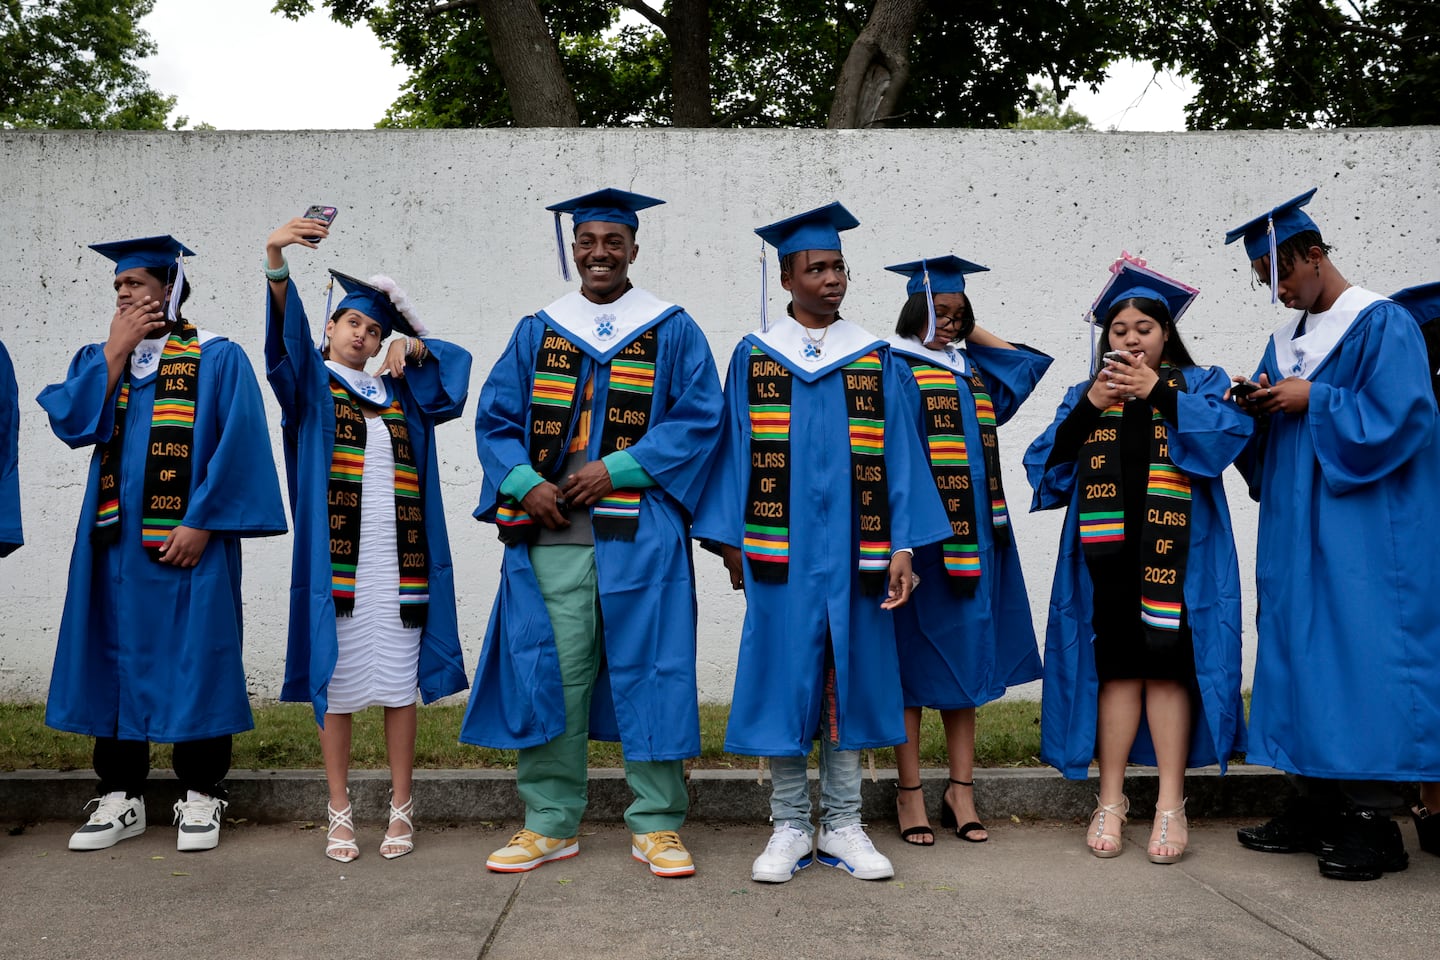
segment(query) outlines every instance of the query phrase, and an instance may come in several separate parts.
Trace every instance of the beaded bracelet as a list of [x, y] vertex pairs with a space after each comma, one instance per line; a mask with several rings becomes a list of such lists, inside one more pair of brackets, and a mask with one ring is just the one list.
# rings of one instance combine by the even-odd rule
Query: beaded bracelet
[[290, 275], [290, 270], [288, 261], [282, 256], [282, 265], [278, 268], [269, 268], [268, 265], [263, 265], [264, 272], [268, 280], [272, 282], [282, 282], [288, 279]]

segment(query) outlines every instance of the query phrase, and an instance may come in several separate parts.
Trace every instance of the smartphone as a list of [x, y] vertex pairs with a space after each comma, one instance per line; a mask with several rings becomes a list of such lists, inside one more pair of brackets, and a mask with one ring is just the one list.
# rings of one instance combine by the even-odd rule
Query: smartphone
[[1245, 382], [1238, 382], [1233, 384], [1230, 390], [1232, 400], [1238, 401], [1247, 400], [1260, 388], [1257, 384]]
[[[335, 206], [317, 205], [310, 205], [302, 216], [307, 219], [316, 219], [322, 221], [328, 226], [332, 224], [338, 212]], [[304, 238], [314, 243], [320, 243], [322, 238], [314, 236]]]
[[1127, 351], [1114, 350], [1106, 352], [1103, 356], [1103, 360], [1108, 363], [1128, 364], [1131, 358], [1131, 354]]

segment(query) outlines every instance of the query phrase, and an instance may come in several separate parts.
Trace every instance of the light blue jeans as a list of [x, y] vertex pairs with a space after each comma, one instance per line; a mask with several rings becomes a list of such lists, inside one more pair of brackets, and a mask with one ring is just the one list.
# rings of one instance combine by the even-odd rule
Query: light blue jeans
[[[819, 766], [821, 825], [832, 831], [842, 827], [861, 822], [861, 751], [839, 750], [826, 736], [820, 737]], [[770, 763], [772, 784], [771, 813], [773, 822], [789, 821], [807, 834], [813, 834], [812, 811], [807, 769], [808, 757], [772, 757]]]

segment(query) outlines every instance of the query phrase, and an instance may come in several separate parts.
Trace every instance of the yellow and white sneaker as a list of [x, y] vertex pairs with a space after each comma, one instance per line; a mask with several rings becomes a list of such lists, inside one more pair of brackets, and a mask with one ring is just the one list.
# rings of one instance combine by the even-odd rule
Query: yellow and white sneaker
[[543, 836], [527, 829], [522, 829], [512, 836], [507, 845], [491, 854], [485, 865], [489, 871], [505, 873], [530, 871], [547, 862], [575, 857], [578, 853], [578, 842], [576, 838], [558, 839]]
[[686, 849], [675, 831], [659, 831], [646, 834], [632, 834], [632, 858], [647, 865], [653, 874], [663, 877], [684, 877], [693, 875], [695, 871], [693, 859]]

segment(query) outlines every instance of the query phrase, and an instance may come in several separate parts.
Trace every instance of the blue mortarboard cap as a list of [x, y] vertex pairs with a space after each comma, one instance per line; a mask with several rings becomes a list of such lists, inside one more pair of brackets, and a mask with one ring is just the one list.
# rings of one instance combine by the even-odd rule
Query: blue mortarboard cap
[[755, 229], [755, 233], [777, 249], [779, 256], [784, 257], [801, 250], [842, 250], [839, 232], [859, 227], [859, 222], [839, 201]]
[[951, 255], [888, 266], [884, 269], [910, 277], [906, 289], [909, 296], [926, 290], [926, 275], [928, 271], [929, 289], [932, 294], [961, 293], [965, 290], [965, 275], [974, 273], [989, 272], [988, 268]]
[[1229, 244], [1243, 237], [1248, 258], [1253, 261], [1267, 255], [1273, 255], [1274, 248], [1296, 234], [1308, 230], [1319, 231], [1317, 224], [1299, 208], [1308, 204], [1318, 188], [1312, 189], [1227, 232], [1225, 242]]
[[594, 221], [600, 221], [627, 225], [633, 230], [638, 228], [638, 211], [666, 203], [660, 199], [613, 188], [604, 189], [550, 205], [545, 208], [554, 213], [555, 234], [561, 275], [567, 282], [571, 279], [561, 220], [562, 213], [572, 213], [574, 225]]
[[1127, 261], [1121, 261], [1091, 308], [1089, 320], [1096, 324], [1102, 324], [1113, 305], [1124, 300], [1135, 298], [1158, 300], [1166, 304], [1173, 322], [1177, 322], [1198, 295], [1197, 289], [1166, 277], [1144, 266]]
[[907, 295], [925, 293], [927, 300], [928, 323], [923, 342], [928, 343], [936, 337], [936, 321], [933, 297], [937, 294], [964, 293], [966, 273], [988, 272], [988, 268], [952, 255], [940, 257], [887, 266], [886, 270], [908, 276]]
[[169, 235], [163, 235], [108, 243], [92, 244], [89, 248], [116, 262], [116, 275], [124, 271], [139, 267], [165, 268], [174, 266], [180, 256], [195, 256], [194, 252]]
[[606, 188], [601, 190], [550, 205], [545, 208], [558, 214], [571, 213], [575, 224], [593, 221], [601, 221], [628, 225], [633, 229], [638, 227], [637, 211], [666, 203], [663, 200], [613, 188]]
[[1418, 323], [1423, 324], [1440, 317], [1440, 281], [1410, 287], [1392, 294], [1390, 299], [1400, 304], [1412, 313]]
[[[418, 337], [427, 335], [428, 331], [415, 315], [406, 296], [388, 277], [378, 276], [367, 282], [331, 269], [330, 273], [346, 293], [334, 310], [354, 309], [379, 323], [382, 329], [382, 339], [396, 330], [407, 336]], [[333, 315], [327, 304], [327, 318]]]

